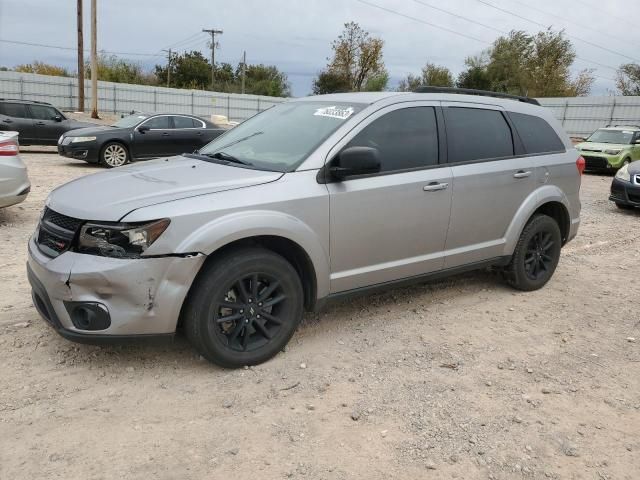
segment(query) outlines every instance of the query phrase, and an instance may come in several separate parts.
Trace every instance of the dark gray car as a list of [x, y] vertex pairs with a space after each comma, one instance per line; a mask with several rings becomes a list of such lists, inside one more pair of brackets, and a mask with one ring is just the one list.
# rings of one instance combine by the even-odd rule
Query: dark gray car
[[92, 123], [76, 121], [67, 117], [51, 104], [44, 102], [9, 99], [0, 99], [0, 131], [18, 131], [21, 145], [56, 145], [59, 137], [67, 131], [96, 125]]
[[277, 354], [293, 335], [305, 309], [314, 310], [331, 299], [489, 266], [501, 269], [511, 286], [526, 291], [542, 288], [551, 278], [560, 258], [560, 248], [576, 236], [580, 221], [579, 191], [584, 163], [554, 115], [534, 101], [448, 93], [369, 92], [298, 98], [278, 105], [242, 123], [193, 154], [150, 161], [77, 179], [52, 191], [37, 230], [29, 242], [28, 270], [37, 309], [62, 335], [73, 340], [96, 343], [122, 340], [132, 336], [173, 335], [180, 321], [190, 341], [203, 356], [225, 367], [257, 364]]

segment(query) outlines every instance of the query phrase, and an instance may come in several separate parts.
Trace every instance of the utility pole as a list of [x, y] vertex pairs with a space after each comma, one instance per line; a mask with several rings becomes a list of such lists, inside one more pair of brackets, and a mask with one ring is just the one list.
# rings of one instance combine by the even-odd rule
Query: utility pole
[[215, 47], [216, 49], [215, 36], [217, 34], [223, 34], [223, 30], [211, 29], [203, 29], [202, 31], [211, 35], [211, 90], [214, 91], [214, 82], [215, 60]]
[[171, 61], [172, 49], [170, 48], [167, 50], [162, 50], [163, 52], [167, 52], [168, 56], [167, 73], [167, 87], [171, 86], [170, 85], [171, 65]]
[[83, 42], [83, 0], [77, 0], [77, 60], [78, 82], [78, 111], [84, 112], [84, 65]]
[[244, 94], [245, 92], [245, 88], [246, 68], [246, 51], [243, 51], [242, 69], [241, 86], [241, 93]]
[[97, 67], [97, 0], [91, 0], [91, 76], [92, 98], [92, 109], [91, 118], [98, 119], [98, 87], [97, 80], [98, 76]]

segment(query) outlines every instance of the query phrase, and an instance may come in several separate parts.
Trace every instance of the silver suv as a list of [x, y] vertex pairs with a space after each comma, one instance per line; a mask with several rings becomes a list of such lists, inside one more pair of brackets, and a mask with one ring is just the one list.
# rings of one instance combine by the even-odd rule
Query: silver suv
[[329, 299], [489, 266], [501, 268], [510, 284], [521, 290], [535, 290], [546, 284], [557, 266], [561, 247], [575, 236], [580, 222], [580, 175], [585, 164], [556, 120], [534, 100], [490, 94], [469, 95], [426, 88], [428, 93], [352, 93], [294, 99], [261, 113], [214, 140], [198, 152], [137, 164], [77, 179], [51, 192], [37, 230], [29, 242], [28, 272], [36, 308], [63, 337], [80, 342], [98, 343], [173, 335], [179, 325], [201, 355], [221, 366], [232, 367], [261, 363], [275, 355], [289, 341], [306, 310], [317, 309]]

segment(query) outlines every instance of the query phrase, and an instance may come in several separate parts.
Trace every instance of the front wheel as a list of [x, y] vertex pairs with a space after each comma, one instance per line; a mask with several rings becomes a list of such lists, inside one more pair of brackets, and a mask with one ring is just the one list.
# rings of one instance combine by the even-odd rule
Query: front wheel
[[108, 142], [102, 149], [100, 155], [100, 163], [108, 168], [118, 167], [126, 164], [129, 159], [129, 155], [125, 146], [117, 142]]
[[528, 291], [536, 290], [543, 287], [551, 278], [558, 264], [561, 250], [561, 233], [557, 222], [552, 218], [546, 215], [536, 215], [529, 222], [524, 229], [517, 244], [510, 263], [506, 270], [508, 280], [511, 285], [519, 290]]
[[281, 256], [263, 248], [246, 248], [232, 251], [207, 265], [196, 281], [185, 309], [184, 323], [187, 336], [196, 349], [208, 360], [223, 367], [234, 368], [262, 363], [276, 355], [287, 343], [295, 331], [303, 316], [303, 292], [300, 278], [291, 264]]

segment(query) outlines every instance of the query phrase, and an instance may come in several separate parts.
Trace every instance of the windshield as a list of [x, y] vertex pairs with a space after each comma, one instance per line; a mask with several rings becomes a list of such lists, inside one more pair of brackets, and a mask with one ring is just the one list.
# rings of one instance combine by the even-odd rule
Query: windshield
[[600, 129], [593, 133], [587, 140], [587, 142], [598, 143], [623, 144], [630, 144], [634, 133], [633, 131], [621, 130], [612, 130]]
[[294, 170], [332, 133], [340, 127], [350, 117], [364, 108], [362, 104], [305, 101], [280, 104], [261, 113], [242, 123], [202, 148], [199, 153], [205, 155], [225, 159], [235, 159], [237, 163], [242, 163], [262, 169], [285, 172]]
[[148, 117], [145, 115], [133, 115], [122, 118], [111, 126], [122, 128], [126, 128], [135, 126], [143, 120]]

